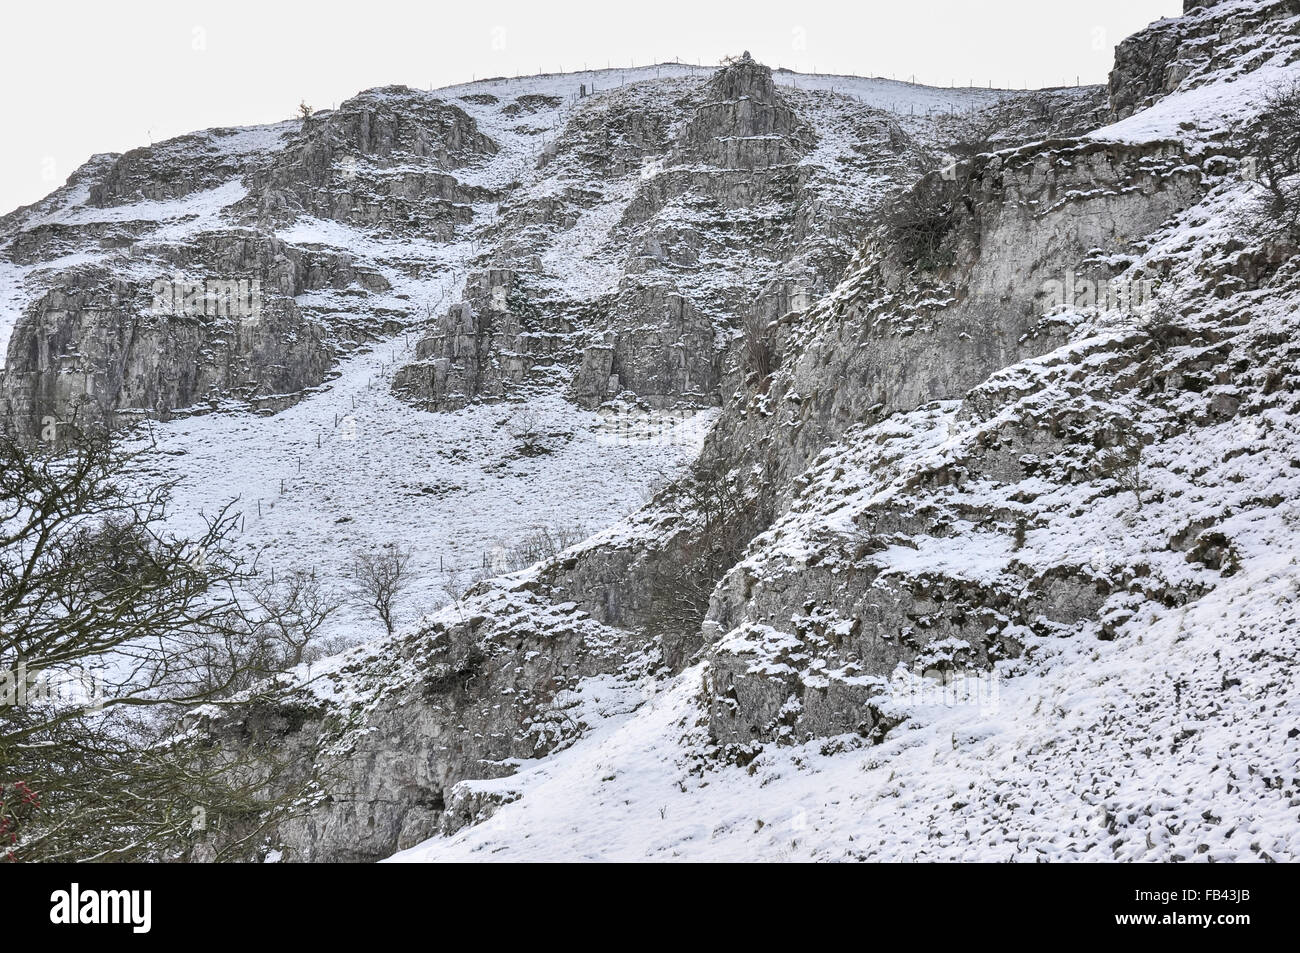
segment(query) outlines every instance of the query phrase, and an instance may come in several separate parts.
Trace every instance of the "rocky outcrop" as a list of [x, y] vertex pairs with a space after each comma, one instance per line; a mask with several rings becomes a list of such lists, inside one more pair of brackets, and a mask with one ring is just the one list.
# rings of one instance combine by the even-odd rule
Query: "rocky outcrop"
[[695, 110], [676, 145], [679, 161], [700, 163], [713, 168], [759, 170], [790, 164], [813, 145], [811, 132], [777, 92], [769, 69], [753, 60], [747, 52], [718, 73], [708, 84], [703, 101]]
[[8, 413], [21, 429], [36, 430], [45, 419], [64, 420], [88, 410], [111, 417], [119, 411], [163, 413], [234, 398], [258, 409], [277, 409], [287, 398], [325, 381], [338, 352], [325, 327], [298, 306], [296, 298], [310, 291], [355, 289], [378, 293], [389, 289], [387, 278], [342, 251], [292, 246], [264, 233], [241, 228], [206, 232], [184, 245], [154, 245], [125, 272], [94, 266], [61, 274], [55, 286], [26, 310], [15, 327], [0, 385]]
[[583, 364], [573, 384], [573, 395], [581, 405], [593, 407], [626, 391], [651, 407], [672, 407], [682, 403], [698, 406], [715, 402], [719, 384], [722, 352], [715, 324], [671, 286], [628, 281], [607, 305], [620, 329], [606, 336], [603, 343], [588, 346], [583, 353]]
[[6, 416], [19, 429], [37, 433], [51, 421], [114, 419], [119, 412], [160, 413], [236, 397], [255, 407], [276, 408], [280, 395], [297, 393], [324, 380], [335, 356], [316, 325], [305, 318], [292, 299], [246, 281], [231, 294], [205, 296], [192, 306], [157, 308], [152, 285], [122, 281], [106, 270], [93, 268], [62, 275], [59, 289], [51, 290], [21, 317], [9, 345], [9, 359], [0, 382]]
[[137, 148], [115, 158], [110, 168], [90, 186], [87, 204], [96, 207], [122, 206], [144, 201], [161, 202], [172, 201], [213, 189], [258, 169], [292, 132], [297, 124], [291, 121], [253, 131], [223, 128], [183, 136], [147, 147]]
[[[652, 407], [718, 405], [724, 355], [751, 310], [768, 308], [763, 284], [797, 287], [799, 298], [830, 286], [847, 260], [846, 244], [835, 226], [849, 210], [824, 192], [840, 186], [839, 170], [799, 165], [818, 144], [811, 117], [829, 109], [851, 111], [840, 100], [804, 102], [807, 118], [777, 89], [770, 70], [745, 54], [702, 83], [643, 83], [597, 97], [574, 108], [556, 139], [540, 156], [539, 168], [556, 186], [528, 199], [511, 198], [502, 204], [492, 262], [534, 273], [533, 286], [554, 285], [559, 293], [535, 297], [540, 318], [568, 340], [553, 354], [555, 371], [568, 375], [568, 392], [580, 405], [593, 407], [622, 395]], [[488, 351], [450, 347], [467, 315], [459, 302], [434, 325], [412, 368], [399, 375], [399, 392], [425, 406], [441, 406], [445, 388], [460, 388], [458, 400], [497, 399], [506, 392], [494, 384], [475, 386], [479, 365], [508, 366], [507, 378], [528, 373], [529, 351], [514, 335], [483, 334], [483, 309], [473, 309], [474, 335]], [[618, 218], [597, 237], [602, 255], [618, 263], [619, 278], [581, 300], [548, 272], [565, 270], [569, 263], [542, 264], [592, 220], [616, 213]], [[835, 157], [855, 166], [845, 174], [902, 177], [921, 152], [897, 124], [858, 107], [851, 120], [866, 139], [856, 147], [865, 154], [883, 146], [886, 152], [861, 169], [855, 157]], [[599, 190], [569, 185], [577, 178], [589, 183], [593, 173], [606, 179]], [[594, 249], [578, 246], [576, 252], [588, 257]]]
[[[1093, 141], [1050, 141], [990, 156], [958, 168], [950, 263], [929, 271], [900, 263], [896, 245], [869, 245], [860, 263], [811, 315], [781, 323], [779, 368], [771, 380], [738, 393], [709, 437], [711, 454], [778, 475], [771, 485], [794, 495], [775, 504], [789, 519], [816, 500], [841, 499], [846, 488], [835, 486], [845, 469], [876, 473], [879, 487], [889, 486], [889, 457], [872, 448], [808, 472], [809, 463], [875, 422], [913, 413], [935, 401], [960, 399], [1000, 369], [1063, 346], [1069, 334], [1050, 291], [1068, 286], [1103, 287], [1133, 263], [1132, 246], [1203, 195], [1207, 178], [1177, 143], [1154, 142], [1141, 147]], [[981, 520], [936, 504], [910, 502], [903, 510], [887, 500], [853, 518], [856, 526], [827, 552], [824, 540], [809, 540], [800, 559], [783, 565], [764, 583], [751, 562], [740, 563], [715, 591], [703, 629], [711, 642], [711, 727], [719, 743], [743, 758], [752, 744], [855, 732], [871, 737], [889, 729], [891, 716], [873, 704], [896, 667], [980, 669], [1021, 652], [1015, 633], [1095, 619], [1111, 589], [1088, 573], [1069, 570], [1025, 578], [1012, 573], [997, 587], [961, 573], [883, 573], [871, 556], [901, 540], [969, 533]], [[995, 478], [982, 463], [947, 455], [929, 471], [908, 473], [908, 487], [945, 487]], [[992, 510], [980, 517], [1004, 537], [1014, 535], [1016, 512]], [[1022, 444], [1018, 457], [1044, 449]], [[1125, 280], [1142, 284], [1140, 271]]]
[[1202, 173], [1175, 143], [1154, 143], [1140, 147], [1084, 141], [1051, 141], [981, 158], [963, 167], [958, 212], [947, 238], [953, 263], [935, 270], [908, 269], [888, 245], [868, 243], [862, 260], [810, 315], [791, 313], [782, 320], [774, 349], [782, 372], [739, 393], [710, 436], [717, 456], [774, 467], [780, 476], [775, 485], [787, 488], [817, 454], [848, 428], [936, 400], [958, 398], [997, 369], [1060, 345], [1065, 327], [1051, 322], [1052, 289], [1068, 281], [1107, 283], [1130, 262], [1130, 245], [1201, 195]]
[[[1177, 608], [1196, 602], [1234, 570], [1227, 536], [1213, 528], [1225, 513], [1277, 504], [1249, 489], [1210, 501], [1167, 497], [1158, 477], [1135, 480], [1137, 462], [1167, 442], [1194, 441], [1228, 421], [1234, 428], [1270, 407], [1292, 406], [1293, 398], [1259, 383], [1283, 374], [1288, 346], [1263, 327], [1242, 330], [1241, 298], [1213, 322], [1183, 329], [1188, 346], [1174, 357], [1169, 341], [1131, 327], [1062, 348], [1042, 363], [1023, 362], [992, 376], [958, 402], [928, 404], [887, 424], [852, 430], [796, 483], [797, 497], [716, 590], [708, 618], [710, 731], [729, 756], [746, 762], [761, 746], [853, 732], [877, 741], [899, 723], [898, 695], [948, 683], [966, 673], [1003, 667], [1031, 646], [1065, 636], [1113, 640], [1143, 604]], [[1274, 273], [1274, 294], [1294, 293], [1294, 274]], [[1187, 527], [1169, 536], [1143, 517], [1154, 506], [1157, 524]], [[1212, 379], [1234, 397], [1229, 401], [1203, 389]], [[1142, 424], [1130, 419], [1134, 407], [1141, 407]], [[1115, 542], [1121, 525], [1132, 539]]]
[[[469, 595], [450, 617], [431, 622], [398, 638], [379, 655], [365, 651], [342, 657], [318, 677], [335, 697], [329, 704], [308, 690], [282, 703], [283, 709], [297, 714], [275, 740], [282, 749], [321, 749], [329, 784], [326, 796], [275, 833], [288, 861], [375, 861], [441, 832], [450, 832], [484, 812], [491, 799], [461, 784], [466, 781], [509, 777], [521, 761], [563, 748], [581, 734], [597, 711], [610, 712], [639, 701], [635, 681], [646, 669], [631, 660], [640, 650], [627, 642], [628, 633], [601, 625], [581, 610], [550, 604], [523, 585]], [[249, 712], [232, 717], [207, 716], [195, 726], [215, 743], [239, 745], [247, 735]], [[609, 679], [599, 699], [586, 696], [581, 686], [596, 675]], [[294, 788], [315, 765], [302, 764], [280, 782]]]
[[[6, 219], [0, 254], [20, 270], [29, 298], [5, 342], [9, 349], [0, 371], [0, 393], [14, 426], [27, 429], [93, 405], [97, 413], [194, 411], [231, 400], [255, 409], [278, 409], [326, 379], [334, 362], [351, 348], [410, 323], [419, 312], [389, 292], [408, 272], [422, 273], [424, 262], [394, 264], [318, 241], [287, 242], [274, 231], [305, 214], [365, 228], [375, 235], [401, 232], [445, 241], [474, 218], [468, 202], [482, 201], [486, 191], [461, 185], [451, 171], [492, 157], [497, 147], [460, 108], [415, 91], [393, 87], [364, 93], [335, 110], [268, 127], [211, 130], [90, 162], [56, 197]], [[159, 288], [205, 288], [202, 300], [158, 306]], [[238, 287], [245, 306], [237, 321], [219, 299]], [[62, 271], [40, 267], [66, 256], [81, 263]]]
[[437, 410], [456, 409], [472, 401], [526, 395], [529, 387], [541, 387], [549, 383], [556, 360], [564, 360], [572, 325], [562, 312], [532, 298], [522, 277], [512, 269], [489, 269], [467, 277], [464, 298], [435, 319], [434, 328], [417, 343], [415, 359], [398, 370], [393, 383], [394, 391], [422, 408]]
[[1162, 20], [1122, 41], [1116, 48], [1115, 65], [1109, 80], [1112, 116], [1118, 120], [1150, 106], [1179, 88], [1192, 88], [1230, 76], [1236, 79], [1265, 65], [1280, 67], [1300, 59], [1300, 37], [1296, 37], [1300, 6], [1295, 0], [1262, 0], [1258, 2], [1237, 2], [1233, 0], [1184, 0], [1184, 17]]
[[302, 214], [383, 230], [416, 231], [445, 240], [473, 218], [467, 203], [486, 199], [484, 191], [463, 187], [452, 171], [495, 154], [497, 146], [460, 107], [401, 86], [371, 90], [343, 103], [338, 109], [317, 113], [304, 119], [297, 137], [264, 168], [246, 177], [250, 195], [245, 206], [262, 221], [286, 221]]

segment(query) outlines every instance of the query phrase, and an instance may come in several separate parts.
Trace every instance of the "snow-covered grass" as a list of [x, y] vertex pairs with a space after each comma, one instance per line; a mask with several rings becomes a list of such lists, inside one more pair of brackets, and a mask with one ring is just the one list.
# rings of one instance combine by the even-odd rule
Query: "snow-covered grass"
[[[242, 530], [237, 541], [250, 557], [258, 552], [263, 570], [318, 569], [327, 584], [342, 586], [354, 550], [393, 541], [413, 548], [412, 587], [400, 602], [400, 616], [405, 622], [446, 602], [446, 569], [459, 568], [467, 578], [539, 528], [597, 530], [640, 506], [654, 486], [676, 473], [695, 453], [714, 412], [702, 411], [689, 425], [664, 434], [625, 432], [611, 440], [607, 423], [595, 412], [582, 411], [558, 396], [530, 401], [526, 426], [520, 404], [476, 405], [452, 414], [417, 411], [393, 396], [389, 386], [396, 365], [404, 358], [402, 337], [380, 343], [342, 362], [339, 376], [303, 401], [271, 417], [236, 412], [196, 416], [151, 426], [156, 448], [145, 456], [142, 477], [178, 480], [171, 512], [178, 529], [194, 531], [201, 516], [234, 499]], [[351, 602], [326, 632], [352, 641], [383, 632], [361, 606]], [[521, 449], [523, 425], [539, 433], [544, 452], [532, 456]]]
[[23, 303], [21, 284], [24, 269], [8, 261], [0, 260], [0, 371], [4, 366], [10, 337], [22, 311]]
[[747, 769], [698, 770], [707, 743], [697, 725], [702, 666], [689, 669], [633, 716], [616, 716], [575, 746], [497, 783], [522, 796], [479, 825], [395, 855], [394, 861], [520, 860], [1017, 860], [1288, 860], [1300, 856], [1300, 825], [1282, 788], [1295, 774], [1300, 707], [1292, 667], [1299, 582], [1293, 554], [1258, 558], [1212, 596], [1184, 610], [1151, 610], [1115, 642], [1075, 639], [1044, 645], [1041, 657], [1024, 675], [999, 680], [995, 699], [979, 706], [934, 704], [877, 748], [851, 736], [763, 752]]

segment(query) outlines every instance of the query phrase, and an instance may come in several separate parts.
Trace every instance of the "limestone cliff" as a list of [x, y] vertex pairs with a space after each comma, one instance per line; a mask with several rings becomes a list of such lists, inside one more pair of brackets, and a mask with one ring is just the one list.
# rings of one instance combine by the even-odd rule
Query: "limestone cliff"
[[[31, 297], [17, 320], [1, 384], [15, 418], [54, 414], [89, 396], [106, 409], [191, 409], [208, 395], [281, 404], [326, 379], [339, 355], [385, 333], [415, 332], [387, 383], [411, 416], [563, 401], [607, 413], [717, 409], [696, 461], [630, 516], [541, 562], [486, 577], [417, 623], [300, 672], [283, 710], [197, 711], [192, 725], [219, 746], [319, 751], [323, 784], [264, 847], [291, 861], [377, 860], [417, 846], [413, 856], [699, 856], [734, 844], [785, 857], [802, 841], [813, 858], [1070, 857], [1153, 860], [1295, 856], [1300, 835], [1259, 825], [1294, 805], [1296, 739], [1285, 731], [1295, 637], [1294, 496], [1300, 488], [1300, 416], [1295, 365], [1300, 251], [1260, 222], [1239, 128], [1300, 61], [1300, 13], [1291, 0], [1201, 2], [1119, 44], [1109, 90], [930, 91], [893, 83], [886, 95], [915, 96], [922, 109], [882, 109], [883, 81], [781, 75], [743, 55], [706, 74], [668, 64], [592, 85], [547, 77], [523, 92], [501, 80], [442, 91], [374, 90], [317, 117], [243, 135], [246, 149], [223, 150], [220, 130], [93, 165], [61, 197], [4, 221], [5, 251]], [[268, 296], [256, 329], [140, 312], [153, 273], [256, 275]], [[988, 719], [949, 698], [993, 684], [1006, 707]], [[794, 838], [763, 815], [809, 798], [818, 792]], [[150, 174], [150, 162], [199, 148], [205, 157], [177, 175]], [[136, 220], [146, 202], [194, 204], [165, 222]], [[927, 249], [916, 254], [898, 209], [918, 209]], [[134, 209], [109, 220], [79, 208]]]

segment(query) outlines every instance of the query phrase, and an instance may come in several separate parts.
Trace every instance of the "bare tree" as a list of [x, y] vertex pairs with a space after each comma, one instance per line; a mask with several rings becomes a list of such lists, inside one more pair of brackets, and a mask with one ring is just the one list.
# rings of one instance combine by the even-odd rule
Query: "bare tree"
[[353, 585], [369, 606], [377, 612], [389, 635], [394, 632], [394, 609], [397, 598], [410, 584], [408, 569], [412, 555], [411, 551], [394, 543], [389, 543], [381, 547], [353, 552]]
[[[247, 574], [228, 543], [236, 518], [225, 509], [214, 515], [196, 538], [169, 534], [162, 521], [170, 486], [134, 491], [124, 476], [131, 458], [118, 450], [106, 434], [64, 433], [60, 448], [0, 434], [0, 789], [0, 827], [16, 860], [144, 860], [182, 857], [205, 828], [194, 825], [195, 808], [213, 817], [234, 817], [253, 838], [297, 797], [289, 787], [272, 797], [265, 786], [278, 771], [271, 760], [224, 753], [198, 743], [182, 720], [194, 705], [224, 705], [248, 673], [236, 663], [223, 669], [224, 677], [213, 681], [199, 648], [239, 642], [249, 627], [236, 595]], [[274, 704], [282, 692], [269, 682], [253, 692], [259, 703]], [[236, 837], [221, 849], [238, 853], [248, 842]]]
[[587, 538], [590, 534], [582, 524], [573, 524], [566, 526], [538, 526], [522, 536], [513, 545], [501, 548], [494, 556], [488, 568], [497, 573], [514, 572], [554, 556]]
[[192, 662], [167, 648], [224, 631], [240, 619], [236, 589], [247, 576], [228, 543], [237, 518], [226, 508], [207, 520], [205, 533], [193, 539], [177, 537], [164, 530], [162, 522], [171, 486], [156, 487], [136, 494], [124, 486], [123, 474], [129, 458], [117, 452], [106, 437], [91, 436], [61, 451], [0, 436], [0, 663], [38, 660], [45, 670], [102, 661], [107, 654], [129, 655], [135, 677], [118, 686], [124, 693], [116, 704], [138, 704], [157, 693], [183, 690]]
[[1143, 493], [1147, 489], [1143, 465], [1146, 440], [1140, 426], [1132, 420], [1114, 417], [1104, 432], [1108, 446], [1098, 452], [1093, 470], [1095, 476], [1112, 478], [1121, 491], [1130, 491], [1134, 494], [1136, 511], [1141, 512], [1144, 502]]
[[307, 661], [313, 661], [329, 651], [331, 646], [318, 644], [315, 640], [321, 627], [340, 607], [341, 601], [336, 592], [324, 588], [315, 570], [294, 570], [273, 582], [266, 582], [252, 590], [252, 599], [260, 611], [258, 628], [270, 647], [268, 654], [271, 665], [275, 671], [291, 668]]
[[1185, 344], [1192, 338], [1192, 329], [1187, 318], [1180, 314], [1172, 298], [1162, 295], [1152, 302], [1150, 306], [1138, 313], [1135, 323], [1138, 329], [1148, 336], [1157, 349], [1162, 352], [1167, 351], [1172, 346]]
[[1267, 97], [1263, 110], [1247, 134], [1249, 154], [1246, 160], [1252, 163], [1255, 177], [1269, 193], [1269, 212], [1286, 234], [1295, 239], [1300, 239], [1300, 80], [1274, 89]]
[[546, 442], [546, 433], [537, 409], [526, 404], [519, 407], [511, 416], [507, 424], [508, 431], [517, 443], [517, 451], [522, 455], [531, 457], [549, 453], [550, 449]]
[[463, 619], [462, 603], [469, 590], [479, 581], [483, 578], [482, 574], [467, 576], [460, 566], [452, 565], [444, 568], [444, 580], [443, 589], [456, 607], [458, 615]]

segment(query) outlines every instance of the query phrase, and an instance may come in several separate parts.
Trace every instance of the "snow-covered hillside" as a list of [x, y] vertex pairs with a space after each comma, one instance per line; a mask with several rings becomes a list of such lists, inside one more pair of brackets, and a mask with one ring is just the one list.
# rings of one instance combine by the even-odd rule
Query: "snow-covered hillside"
[[[1293, 659], [1298, 594], [1294, 555], [1261, 558], [1196, 607], [1143, 617], [1131, 643], [1074, 639], [1043, 647], [1033, 665], [1014, 677], [943, 685], [902, 672], [893, 693], [906, 725], [874, 748], [851, 736], [765, 750], [745, 770], [705, 770], [710, 744], [698, 718], [703, 664], [688, 669], [635, 711], [605, 720], [580, 744], [500, 780], [465, 783], [508, 803], [487, 820], [450, 838], [437, 838], [396, 855], [394, 861], [754, 860], [1173, 861], [1291, 860], [1300, 852], [1300, 830], [1292, 803], [1297, 718]], [[619, 689], [592, 683], [593, 697]]]
[[[257, 129], [208, 131], [118, 157], [98, 156], [49, 199], [0, 220], [0, 406], [15, 429], [91, 411], [131, 426], [143, 481], [176, 480], [171, 519], [180, 532], [233, 499], [240, 547], [273, 570], [314, 569], [342, 590], [353, 553], [392, 543], [413, 549], [415, 580], [392, 636], [354, 599], [325, 632], [348, 650], [292, 672], [281, 708], [195, 712], [190, 728], [226, 750], [288, 752], [310, 793], [248, 856], [276, 860], [1289, 860], [1300, 856], [1300, 719], [1293, 674], [1300, 595], [1300, 248], [1266, 219], [1246, 137], [1269, 92], [1300, 78], [1300, 16], [1286, 0], [1221, 0], [1158, 23], [1120, 45], [1109, 89], [931, 89], [888, 80], [773, 72], [744, 55], [712, 68], [677, 65], [481, 81], [437, 91], [379, 88], [308, 118]], [[263, 317], [159, 315], [147, 308], [150, 285], [171, 276], [259, 280]], [[540, 529], [565, 541], [531, 566], [516, 553]], [[1079, 287], [1128, 289], [1117, 303], [1075, 296]], [[938, 195], [920, 225], [906, 210]]]
[[[402, 610], [408, 619], [445, 602], [443, 570], [455, 566], [472, 573], [537, 530], [596, 530], [637, 508], [699, 449], [708, 407], [687, 407], [664, 416], [642, 406], [616, 402], [601, 415], [545, 393], [530, 402], [525, 424], [517, 402], [432, 415], [393, 398], [392, 382], [437, 314], [464, 293], [467, 274], [515, 239], [501, 202], [521, 208], [577, 188], [602, 193], [571, 227], [545, 234], [538, 280], [569, 301], [584, 302], [616, 289], [625, 270], [610, 249], [611, 233], [645, 180], [638, 161], [612, 180], [580, 167], [559, 175], [536, 165], [570, 118], [627, 109], [629, 96], [658, 107], [708, 80], [715, 68], [667, 65], [483, 81], [426, 93], [407, 89], [370, 91], [357, 99], [362, 109], [379, 102], [400, 111], [415, 102], [455, 103], [495, 145], [495, 151], [454, 171], [471, 207], [467, 226], [440, 237], [391, 219], [379, 226], [293, 213], [264, 233], [311, 258], [341, 258], [345, 269], [337, 281], [295, 277], [282, 287], [338, 355], [320, 384], [283, 395], [262, 384], [252, 404], [282, 413], [249, 415], [249, 393], [218, 384], [193, 405], [167, 406], [151, 393], [120, 401], [125, 418], [151, 416], [142, 476], [178, 480], [174, 511], [177, 527], [188, 531], [225, 503], [241, 516], [240, 542], [268, 573], [315, 567], [337, 582], [356, 549], [398, 541], [414, 548], [417, 584]], [[208, 130], [119, 157], [98, 156], [49, 199], [6, 217], [7, 254], [0, 258], [0, 362], [18, 321], [49, 290], [77, 286], [86, 270], [145, 289], [162, 277], [230, 274], [230, 257], [210, 250], [251, 223], [249, 177], [281, 161], [303, 124], [291, 121], [265, 127]], [[844, 125], [860, 104], [894, 112], [907, 127], [934, 137], [931, 117], [959, 113], [1006, 96], [1001, 91], [928, 89], [890, 81], [780, 73], [778, 84], [807, 98], [809, 117], [826, 123], [809, 167], [835, 169], [840, 197], [867, 202], [890, 182], [834, 165], [853, 153], [852, 125]], [[347, 191], [370, 176], [400, 178], [409, 167], [362, 153], [335, 156], [334, 181]], [[376, 622], [350, 602], [328, 627], [329, 637], [351, 641], [374, 635]], [[22, 424], [65, 418], [74, 403], [58, 402], [28, 414], [13, 396], [9, 413]], [[524, 456], [518, 449], [520, 429], [543, 430], [546, 453]], [[89, 365], [84, 341], [68, 343], [60, 375]], [[67, 390], [96, 394], [91, 367]], [[176, 368], [150, 368], [145, 354], [141, 374], [175, 375]], [[744, 271], [730, 283], [759, 282], [761, 275]], [[213, 329], [240, 344], [241, 328], [221, 329]], [[277, 276], [274, 267], [264, 280], [269, 295]], [[330, 123], [328, 110], [311, 122]], [[314, 266], [294, 258], [298, 271]]]
[[[720, 585], [710, 614], [716, 637], [702, 661], [656, 688], [642, 707], [605, 718], [572, 747], [502, 779], [462, 782], [492, 809], [481, 823], [398, 854], [397, 861], [588, 859], [1291, 861], [1300, 855], [1300, 823], [1295, 814], [1300, 718], [1293, 665], [1300, 628], [1300, 420], [1294, 364], [1300, 332], [1300, 276], [1293, 256], [1264, 281], [1243, 281], [1259, 187], [1224, 160], [1202, 180], [1204, 197], [1134, 244], [1119, 276], [1160, 275], [1159, 299], [1178, 309], [1173, 326], [1155, 329], [1149, 314], [1066, 309], [1055, 316], [1072, 326], [1061, 345], [1000, 370], [958, 400], [936, 402], [845, 433], [800, 478], [791, 504]], [[1226, 131], [1259, 111], [1265, 92], [1298, 75], [1295, 17], [1238, 43], [1252, 70], [1231, 62], [1090, 138], [1106, 142], [1177, 138], [1190, 154], [1221, 155]], [[925, 651], [891, 669], [843, 646], [875, 612], [877, 639], [919, 640]], [[853, 686], [869, 699], [855, 733], [819, 731], [816, 711]], [[1248, 2], [1202, 13], [1176, 26], [1194, 36], [1207, 20], [1280, 8]], [[743, 718], [773, 717], [752, 729], [762, 743], [725, 745], [738, 707]], [[912, 626], [893, 630], [889, 604], [898, 590], [913, 593]], [[944, 637], [971, 613], [984, 639]], [[1103, 462], [1132, 436], [1140, 450], [1116, 468]], [[761, 705], [755, 683], [775, 684]], [[614, 689], [593, 683], [592, 698]]]

